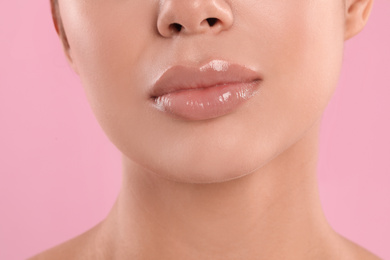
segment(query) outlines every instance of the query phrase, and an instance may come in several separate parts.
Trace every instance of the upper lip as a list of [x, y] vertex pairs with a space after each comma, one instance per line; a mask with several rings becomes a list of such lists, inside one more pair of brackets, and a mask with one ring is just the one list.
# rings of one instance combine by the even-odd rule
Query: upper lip
[[230, 84], [249, 83], [262, 80], [260, 73], [241, 65], [231, 63], [221, 60], [213, 60], [200, 67], [191, 67], [179, 65], [171, 67], [163, 73], [153, 86], [151, 90], [150, 96], [154, 98], [173, 92], [184, 90], [205, 88], [222, 85]]

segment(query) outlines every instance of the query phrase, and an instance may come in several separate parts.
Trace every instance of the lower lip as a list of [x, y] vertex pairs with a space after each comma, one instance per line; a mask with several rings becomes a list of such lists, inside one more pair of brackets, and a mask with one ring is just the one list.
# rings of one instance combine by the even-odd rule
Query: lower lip
[[159, 110], [176, 116], [184, 119], [193, 120], [205, 120], [220, 117], [230, 113], [237, 109], [240, 105], [247, 101], [258, 92], [258, 87], [260, 80], [247, 83], [234, 83], [221, 85], [205, 88], [182, 90], [169, 93], [155, 98], [154, 101], [154, 106]]

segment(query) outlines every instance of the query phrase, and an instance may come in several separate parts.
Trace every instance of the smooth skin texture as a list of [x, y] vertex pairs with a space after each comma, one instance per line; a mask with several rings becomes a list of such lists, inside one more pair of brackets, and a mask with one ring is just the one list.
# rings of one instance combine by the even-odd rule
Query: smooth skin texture
[[[97, 119], [109, 138], [123, 154], [123, 183], [118, 199], [106, 219], [82, 235], [32, 258], [37, 259], [151, 259], [167, 260], [184, 259], [257, 259], [379, 259], [371, 253], [336, 233], [329, 225], [324, 216], [318, 195], [316, 173], [320, 124], [322, 115], [336, 87], [342, 62], [344, 41], [360, 32], [368, 20], [373, 0], [179, 0], [134, 0], [128, 1], [58, 0], [56, 25], [69, 63], [80, 77], [88, 99]], [[197, 66], [214, 58], [245, 65], [263, 74], [260, 93], [231, 114], [209, 120], [191, 121], [174, 118], [151, 107], [148, 92], [161, 72], [175, 65]], [[207, 18], [216, 18], [217, 23], [210, 27]], [[181, 25], [181, 31], [171, 29], [173, 24]]]

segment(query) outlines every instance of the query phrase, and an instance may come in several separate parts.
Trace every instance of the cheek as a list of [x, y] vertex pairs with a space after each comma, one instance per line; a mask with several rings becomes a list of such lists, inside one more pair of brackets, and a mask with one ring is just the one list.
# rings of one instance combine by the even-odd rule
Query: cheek
[[142, 78], [138, 78], [140, 73], [138, 64], [142, 61], [142, 56], [150, 41], [153, 24], [154, 9], [148, 1], [98, 1], [89, 0], [83, 1], [69, 0], [60, 8], [65, 29], [72, 51], [72, 58], [76, 65], [88, 99], [99, 121], [110, 115], [118, 114], [123, 108], [124, 103], [129, 105], [129, 97], [134, 97], [131, 103], [139, 103], [139, 89], [135, 84], [143, 85]]
[[[302, 127], [320, 116], [328, 103], [336, 87], [342, 63], [343, 47], [343, 11], [341, 1], [311, 1], [278, 1], [274, 3], [269, 2], [265, 14], [263, 24], [267, 25], [264, 35], [257, 35], [258, 39], [265, 38], [262, 48], [266, 50], [261, 57], [266, 60], [265, 66], [269, 75], [267, 83], [269, 87], [265, 91], [264, 107], [271, 109], [266, 114], [280, 115], [278, 122], [288, 124], [292, 123], [289, 118], [294, 118], [294, 123], [301, 124], [301, 128], [295, 127], [298, 131], [302, 131]], [[267, 120], [272, 121], [269, 117]]]
[[[270, 74], [274, 76], [268, 80], [269, 86], [263, 106], [268, 110], [264, 112], [265, 117], [259, 124], [271, 122], [273, 131], [269, 133], [270, 139], [275, 141], [274, 148], [280, 151], [298, 140], [321, 116], [336, 88], [342, 63], [343, 49], [343, 15], [341, 1], [306, 1], [300, 1], [306, 3], [302, 6], [294, 6], [290, 4], [291, 9], [296, 8], [300, 11], [293, 12], [286, 7], [285, 12], [279, 15], [285, 18], [281, 21], [269, 19], [273, 32], [268, 40], [274, 43], [267, 54], [267, 60], [272, 61], [272, 65], [268, 67]], [[275, 13], [272, 17], [277, 17]]]

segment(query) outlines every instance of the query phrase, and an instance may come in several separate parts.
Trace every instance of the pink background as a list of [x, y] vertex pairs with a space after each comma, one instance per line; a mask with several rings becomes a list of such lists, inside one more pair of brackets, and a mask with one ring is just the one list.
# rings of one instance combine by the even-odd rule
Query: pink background
[[[0, 259], [23, 259], [75, 236], [85, 231], [104, 218], [110, 209], [119, 190], [121, 166], [120, 154], [108, 140], [93, 117], [78, 78], [67, 64], [52, 24], [48, 1], [13, 0], [0, 2]], [[390, 259], [390, 0], [375, 0], [372, 16], [364, 31], [346, 44], [344, 64], [339, 86], [324, 116], [322, 132], [319, 168], [320, 189], [325, 212], [331, 224], [338, 232], [369, 249], [385, 259]]]

